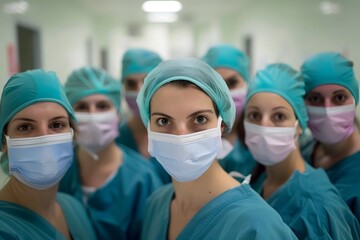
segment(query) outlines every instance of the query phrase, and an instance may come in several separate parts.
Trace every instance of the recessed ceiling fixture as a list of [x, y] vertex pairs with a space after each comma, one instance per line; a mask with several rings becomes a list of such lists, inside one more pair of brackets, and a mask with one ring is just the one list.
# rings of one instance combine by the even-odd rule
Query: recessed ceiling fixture
[[178, 19], [178, 15], [175, 13], [148, 13], [147, 17], [147, 21], [149, 22], [158, 23], [169, 23], [176, 22]]
[[143, 3], [142, 7], [143, 11], [147, 12], [166, 13], [173, 13], [178, 12], [182, 10], [182, 6], [181, 2], [177, 1], [171, 1], [147, 1]]
[[327, 15], [332, 14], [338, 14], [340, 12], [340, 8], [339, 4], [328, 1], [324, 1], [320, 3], [320, 8], [323, 14]]
[[10, 14], [23, 14], [28, 10], [29, 6], [28, 2], [24, 0], [21, 0], [17, 1], [13, 1], [9, 3], [5, 4], [3, 9], [5, 13]]

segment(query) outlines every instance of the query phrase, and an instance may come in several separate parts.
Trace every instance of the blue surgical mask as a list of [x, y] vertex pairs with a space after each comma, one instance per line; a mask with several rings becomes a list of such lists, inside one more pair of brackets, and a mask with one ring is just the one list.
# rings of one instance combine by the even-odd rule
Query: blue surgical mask
[[73, 160], [73, 131], [68, 133], [56, 134], [27, 138], [20, 138], [10, 139], [7, 135], [6, 138], [8, 151], [9, 165], [9, 174], [13, 176], [22, 183], [32, 188], [39, 190], [43, 190], [51, 187], [57, 184], [65, 174], [71, 165]]
[[186, 182], [195, 180], [205, 173], [222, 149], [221, 132], [221, 126], [222, 118], [219, 117], [218, 122], [218, 126], [215, 128], [189, 134], [183, 135], [179, 135], [165, 134], [151, 131], [149, 124], [148, 127], [148, 140], [149, 138], [148, 150], [151, 156], [155, 157], [169, 174], [178, 182]]

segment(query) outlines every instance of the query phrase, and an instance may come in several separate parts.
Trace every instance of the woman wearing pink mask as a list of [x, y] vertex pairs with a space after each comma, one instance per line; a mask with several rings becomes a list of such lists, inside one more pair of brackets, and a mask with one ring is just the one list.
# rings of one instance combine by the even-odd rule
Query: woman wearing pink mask
[[316, 170], [304, 161], [299, 150], [299, 138], [306, 128], [308, 119], [303, 98], [305, 94], [303, 79], [299, 73], [286, 64], [272, 64], [257, 73], [255, 77], [250, 83], [246, 99], [245, 110], [245, 142], [253, 156], [259, 164], [251, 181], [253, 188], [281, 215], [283, 219], [300, 239], [360, 239], [360, 227], [358, 222], [344, 202], [336, 188], [332, 184], [323, 170]]
[[235, 172], [239, 173], [243, 176], [246, 176], [251, 173], [255, 166], [256, 162], [246, 147], [239, 141], [237, 133], [242, 126], [238, 123], [242, 122], [242, 116], [244, 107], [247, 88], [247, 85], [249, 81], [249, 60], [246, 54], [234, 46], [227, 44], [218, 44], [209, 48], [208, 50], [201, 60], [203, 60], [217, 71], [222, 77], [229, 89], [236, 108], [236, 118], [234, 126], [230, 133], [224, 134], [223, 139], [223, 150], [219, 157], [220, 161], [219, 162], [226, 172]]
[[353, 70], [353, 63], [340, 54], [332, 52], [328, 52], [318, 54], [306, 60], [302, 66], [302, 71], [305, 81], [307, 110], [309, 117], [309, 121], [308, 125], [312, 132], [314, 138], [317, 142], [314, 147], [310, 161], [314, 167], [320, 167], [325, 169], [331, 181], [338, 189], [346, 202], [359, 221], [360, 219], [360, 135], [356, 127], [355, 120], [356, 106], [359, 100], [359, 91], [358, 82], [355, 78]]
[[59, 190], [71, 194], [84, 204], [95, 229], [98, 239], [138, 239], [140, 235], [145, 202], [147, 198], [161, 183], [149, 162], [145, 160], [136, 152], [122, 145], [115, 143], [115, 139], [118, 135], [118, 124], [120, 120], [121, 85], [103, 70], [91, 67], [83, 67], [72, 72], [65, 83], [65, 90], [68, 98], [74, 109], [77, 120], [77, 124], [79, 132], [76, 139], [77, 145], [73, 164], [62, 180]]
[[128, 107], [130, 108], [131, 114], [128, 120], [122, 124], [119, 129], [120, 134], [115, 141], [139, 153], [151, 162], [157, 174], [164, 183], [168, 183], [172, 180], [170, 177], [157, 161], [151, 157], [148, 151], [148, 137], [146, 129], [141, 120], [138, 106], [136, 102], [136, 98], [144, 82], [146, 75], [162, 61], [161, 57], [156, 53], [150, 50], [141, 48], [129, 48], [124, 54], [122, 60], [121, 80], [124, 88], [125, 97]]

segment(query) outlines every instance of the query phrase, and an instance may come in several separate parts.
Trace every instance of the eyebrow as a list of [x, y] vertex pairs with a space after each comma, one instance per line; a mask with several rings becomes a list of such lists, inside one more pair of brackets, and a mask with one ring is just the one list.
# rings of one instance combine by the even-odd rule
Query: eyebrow
[[231, 75], [225, 78], [222, 78], [226, 81], [233, 80], [238, 80], [237, 77], [237, 76], [238, 75], [235, 74]]
[[[213, 111], [209, 109], [207, 110], [200, 110], [193, 113], [188, 116], [187, 118], [190, 118], [199, 114], [204, 113], [209, 113], [214, 114], [214, 111]], [[174, 118], [166, 114], [159, 112], [155, 112], [150, 115], [153, 116], [157, 115], [165, 117], [170, 119], [174, 119]]]
[[273, 108], [273, 112], [275, 110], [284, 109], [290, 112], [292, 112], [287, 108], [282, 106], [278, 106], [278, 107]]
[[170, 119], [174, 119], [172, 117], [166, 114], [158, 112], [155, 112], [151, 114], [151, 116], [155, 116], [156, 115], [165, 117]]
[[333, 94], [342, 93], [346, 93], [347, 95], [347, 92], [345, 90], [341, 89], [339, 90], [337, 90], [332, 93]]
[[[20, 117], [21, 118], [14, 118], [13, 121], [25, 121], [32, 122], [36, 122], [36, 120], [28, 118], [24, 118]], [[55, 117], [49, 120], [51, 120], [51, 121], [60, 119], [64, 119], [62, 118], [66, 119], [69, 117], [65, 116], [58, 116], [56, 117]]]

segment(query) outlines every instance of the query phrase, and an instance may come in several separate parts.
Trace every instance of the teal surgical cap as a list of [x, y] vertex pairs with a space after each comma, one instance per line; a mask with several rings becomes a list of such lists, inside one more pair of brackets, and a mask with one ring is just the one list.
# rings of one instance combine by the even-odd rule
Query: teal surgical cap
[[202, 59], [212, 67], [215, 68], [228, 68], [233, 70], [240, 74], [247, 83], [249, 79], [249, 59], [245, 53], [236, 48], [231, 45], [224, 44], [220, 44], [211, 47], [206, 53]]
[[125, 53], [122, 60], [122, 81], [127, 77], [130, 75], [137, 74], [147, 74], [157, 66], [162, 60], [160, 56], [156, 53], [152, 51], [145, 49], [137, 48], [133, 48], [135, 49], [128, 49]]
[[4, 87], [2, 94], [0, 106], [0, 132], [1, 130], [0, 144], [2, 144], [2, 138], [5, 126], [16, 114], [25, 108], [33, 104], [41, 102], [55, 102], [62, 106], [69, 114], [71, 118], [75, 121], [75, 118], [73, 110], [66, 96], [65, 92], [61, 83], [54, 72], [46, 72], [42, 70], [31, 70], [13, 75], [7, 82]]
[[250, 82], [246, 98], [246, 105], [251, 97], [257, 93], [266, 92], [273, 93], [278, 95], [286, 100], [292, 107], [303, 130], [307, 128], [307, 122], [308, 118], [304, 101], [305, 89], [304, 82], [303, 78], [300, 73], [295, 70], [288, 65], [280, 63], [268, 65], [265, 69], [258, 72], [257, 73], [254, 79]]
[[147, 75], [144, 81], [144, 84], [139, 93], [137, 99], [137, 104], [138, 104], [142, 120], [145, 126], [147, 125], [150, 117], [150, 102], [152, 97], [160, 87], [170, 82], [178, 80], [182, 80], [190, 82], [194, 84], [204, 91], [212, 100], [215, 104], [219, 113], [223, 120], [226, 126], [226, 131], [230, 131], [233, 125], [235, 118], [235, 107], [228, 88], [225, 82], [219, 74], [207, 64], [199, 59], [191, 58], [184, 58], [176, 60], [168, 60], [161, 63], [152, 71]]
[[306, 93], [308, 93], [315, 88], [322, 85], [326, 85], [330, 84], [339, 85], [345, 87], [352, 93], [357, 105], [359, 100], [359, 86], [358, 82], [355, 78], [353, 68], [353, 63], [340, 54], [333, 52], [324, 52], [311, 57], [306, 60], [302, 65], [301, 70], [305, 80], [305, 85]]
[[71, 104], [73, 105], [80, 100], [85, 97], [96, 94], [101, 94], [107, 96], [112, 102], [118, 111], [120, 111], [121, 88], [121, 84], [103, 70], [92, 67], [83, 67], [72, 72], [68, 78], [65, 84], [65, 90], [68, 98]]

